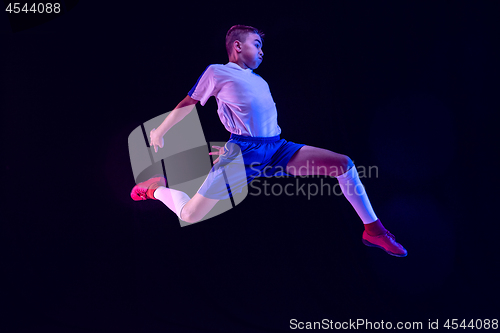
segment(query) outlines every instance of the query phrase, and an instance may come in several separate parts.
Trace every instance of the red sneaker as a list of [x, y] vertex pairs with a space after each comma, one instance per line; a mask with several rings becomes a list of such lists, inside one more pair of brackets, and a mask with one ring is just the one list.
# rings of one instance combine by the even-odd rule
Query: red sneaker
[[140, 183], [134, 186], [130, 194], [132, 199], [135, 201], [138, 201], [150, 199], [157, 200], [153, 195], [155, 190], [160, 186], [166, 186], [166, 179], [162, 176], [158, 177], [155, 177], [148, 180]]
[[399, 257], [403, 257], [407, 256], [407, 250], [400, 244], [395, 241], [395, 236], [388, 231], [384, 234], [376, 236], [371, 236], [364, 230], [362, 238], [362, 242], [366, 245], [371, 247], [375, 247], [383, 249], [384, 251], [393, 256]]

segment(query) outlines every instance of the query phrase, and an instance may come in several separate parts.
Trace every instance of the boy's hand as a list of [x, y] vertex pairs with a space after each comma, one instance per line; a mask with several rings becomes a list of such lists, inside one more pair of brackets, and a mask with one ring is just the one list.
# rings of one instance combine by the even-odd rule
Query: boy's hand
[[223, 155], [225, 151], [224, 148], [225, 147], [216, 146], [212, 146], [212, 148], [217, 149], [219, 150], [216, 152], [210, 152], [209, 155], [219, 155], [215, 161], [212, 163], [215, 164], [219, 161], [220, 155]]
[[155, 148], [155, 152], [158, 152], [158, 147], [161, 148], [164, 146], [164, 141], [163, 136], [160, 136], [156, 131], [155, 132], [156, 128], [153, 128], [150, 133], [150, 146]]

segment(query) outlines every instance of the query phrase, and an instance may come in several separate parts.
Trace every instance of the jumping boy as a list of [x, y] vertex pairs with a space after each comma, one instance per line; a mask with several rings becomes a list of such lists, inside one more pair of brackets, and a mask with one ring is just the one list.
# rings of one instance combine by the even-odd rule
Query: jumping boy
[[[230, 28], [226, 36], [226, 45], [229, 61], [226, 65], [217, 64], [208, 66], [188, 94], [165, 119], [159, 127], [150, 131], [150, 145], [157, 152], [164, 144], [163, 137], [169, 129], [184, 118], [199, 101], [203, 106], [211, 95], [217, 99], [219, 116], [224, 126], [231, 134], [228, 143], [238, 145], [242, 153], [248, 182], [264, 171], [266, 176], [277, 174], [282, 170], [291, 175], [324, 175], [336, 177], [344, 195], [351, 204], [363, 222], [365, 229], [361, 238], [365, 245], [380, 248], [394, 256], [403, 257], [407, 255], [406, 249], [395, 241], [395, 237], [385, 228], [375, 214], [353, 163], [348, 156], [319, 148], [290, 142], [280, 138], [281, 130], [277, 123], [277, 110], [266, 81], [253, 72], [261, 63], [264, 55], [262, 48], [263, 33], [257, 29], [249, 26], [237, 25]], [[138, 184], [132, 189], [131, 196], [136, 201], [149, 199], [160, 200], [178, 216], [181, 220], [192, 223], [199, 221], [210, 211], [221, 198], [211, 192], [213, 182], [207, 180], [211, 177], [222, 176], [212, 172], [192, 199], [183, 192], [165, 187], [165, 179], [161, 177], [153, 178]], [[227, 147], [213, 147], [219, 150], [210, 154], [219, 155], [214, 164], [221, 164], [222, 159], [229, 154]]]

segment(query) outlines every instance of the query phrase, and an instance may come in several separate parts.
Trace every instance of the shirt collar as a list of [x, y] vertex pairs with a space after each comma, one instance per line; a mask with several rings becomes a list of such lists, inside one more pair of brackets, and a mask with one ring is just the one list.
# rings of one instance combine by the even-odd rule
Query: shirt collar
[[252, 68], [251, 70], [250, 68], [244, 69], [237, 64], [232, 62], [229, 62], [225, 65], [229, 67], [238, 69], [249, 72], [252, 72]]

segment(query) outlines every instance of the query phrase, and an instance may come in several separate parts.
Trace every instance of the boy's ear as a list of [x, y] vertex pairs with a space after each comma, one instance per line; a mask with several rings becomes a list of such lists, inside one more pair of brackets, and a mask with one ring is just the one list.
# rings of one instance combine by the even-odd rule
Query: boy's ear
[[234, 43], [234, 44], [236, 48], [237, 52], [241, 52], [242, 48], [242, 47], [241, 43], [242, 44], [239, 40], [235, 40]]

